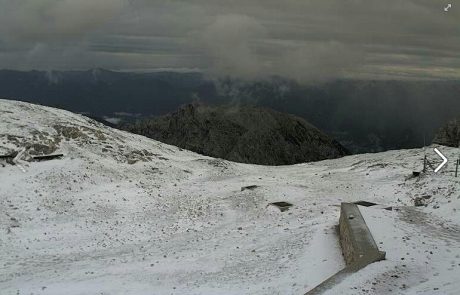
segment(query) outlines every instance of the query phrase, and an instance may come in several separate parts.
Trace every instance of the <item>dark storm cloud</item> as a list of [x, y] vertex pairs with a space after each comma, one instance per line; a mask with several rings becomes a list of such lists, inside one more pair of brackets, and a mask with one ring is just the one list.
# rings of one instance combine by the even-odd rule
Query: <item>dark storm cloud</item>
[[261, 78], [278, 75], [303, 81], [314, 81], [340, 77], [373, 78], [460, 78], [460, 8], [455, 3], [448, 13], [443, 11], [443, 2], [428, 0], [313, 0], [309, 1], [287, 0], [181, 0], [0, 0], [0, 68], [32, 69], [84, 69], [92, 67], [139, 70], [158, 68], [198, 68], [213, 76], [228, 75], [243, 78]]

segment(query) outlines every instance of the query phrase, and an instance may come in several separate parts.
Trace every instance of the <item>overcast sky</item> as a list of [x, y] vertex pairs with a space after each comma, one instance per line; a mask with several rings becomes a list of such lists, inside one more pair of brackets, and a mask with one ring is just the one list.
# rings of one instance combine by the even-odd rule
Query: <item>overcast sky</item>
[[[442, 0], [0, 0], [0, 68], [28, 70], [76, 69], [101, 68], [120, 70], [148, 71], [160, 68], [182, 70], [188, 69], [199, 70], [213, 76], [231, 76], [251, 79], [277, 75], [302, 81], [312, 81], [336, 78], [389, 78], [393, 79], [460, 78], [460, 0]], [[443, 12], [447, 3], [453, 3], [450, 12]]]

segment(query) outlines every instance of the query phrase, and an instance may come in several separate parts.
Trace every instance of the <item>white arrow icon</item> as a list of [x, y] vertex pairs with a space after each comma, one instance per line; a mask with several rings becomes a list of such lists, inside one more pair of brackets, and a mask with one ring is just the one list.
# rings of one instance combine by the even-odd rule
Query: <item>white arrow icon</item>
[[442, 167], [446, 164], [448, 160], [447, 159], [437, 148], [434, 148], [434, 150], [443, 160], [443, 161], [434, 171], [435, 173], [439, 172]]
[[445, 12], [449, 12], [448, 11], [452, 6], [452, 4], [448, 4], [444, 9]]

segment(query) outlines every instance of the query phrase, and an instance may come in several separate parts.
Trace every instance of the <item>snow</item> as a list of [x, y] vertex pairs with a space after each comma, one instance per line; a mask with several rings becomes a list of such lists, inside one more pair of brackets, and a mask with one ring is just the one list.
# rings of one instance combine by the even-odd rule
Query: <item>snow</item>
[[[270, 167], [235, 163], [203, 156], [139, 136], [112, 129], [81, 116], [60, 110], [18, 102], [0, 100], [0, 153], [19, 149], [26, 144], [56, 142], [58, 152], [66, 155], [63, 159], [44, 162], [29, 162], [23, 173], [17, 166], [0, 165], [0, 294], [303, 294], [345, 266], [334, 227], [338, 222], [340, 202], [363, 200], [399, 207], [399, 212], [360, 207], [379, 247], [387, 253], [387, 260], [370, 265], [330, 290], [328, 294], [388, 294], [390, 288], [395, 294], [458, 294], [460, 287], [456, 279], [460, 276], [460, 243], [459, 238], [460, 178], [453, 178], [452, 160], [440, 174], [429, 173], [419, 178], [411, 178], [413, 169], [420, 170], [424, 153], [422, 149], [405, 150], [351, 156], [340, 159], [288, 166]], [[76, 128], [81, 131], [80, 137], [66, 139], [54, 125]], [[414, 198], [430, 194], [430, 204], [426, 207], [412, 207]], [[268, 203], [283, 201], [294, 204], [288, 211], [281, 212]], [[458, 149], [439, 147], [450, 160], [457, 157]], [[241, 186], [258, 185], [255, 189], [241, 191]], [[431, 155], [432, 147], [425, 151]]]

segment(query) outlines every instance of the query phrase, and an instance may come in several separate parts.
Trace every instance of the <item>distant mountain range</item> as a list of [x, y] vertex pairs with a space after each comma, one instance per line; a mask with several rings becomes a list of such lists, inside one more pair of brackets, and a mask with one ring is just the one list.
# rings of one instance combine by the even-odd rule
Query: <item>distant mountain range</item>
[[0, 97], [9, 98], [67, 109], [76, 112], [85, 113], [100, 117], [111, 116], [115, 113], [153, 115], [158, 115], [175, 110], [178, 106], [189, 102], [195, 97], [207, 97], [212, 98], [216, 97], [216, 91], [213, 83], [202, 78], [201, 74], [195, 73], [171, 73], [167, 72], [140, 74], [108, 71], [101, 69], [94, 69], [86, 71], [53, 71], [47, 72], [37, 71], [23, 72], [4, 70], [0, 72]]
[[133, 124], [127, 124], [124, 129], [128, 131], [146, 136], [150, 138], [209, 156], [238, 162], [265, 165], [286, 165], [337, 158], [349, 154], [347, 150], [337, 142], [304, 120], [298, 117], [264, 108], [238, 106], [234, 107], [212, 107], [195, 104], [188, 104], [172, 114], [139, 121]]
[[232, 79], [209, 80], [200, 73], [177, 73], [171, 72], [137, 73], [116, 72], [100, 69], [93, 69], [86, 71], [35, 71], [25, 72], [6, 70], [0, 71], [0, 97], [25, 101], [58, 107], [103, 119], [116, 124], [122, 121], [133, 121], [147, 117], [163, 115], [175, 111], [179, 106], [195, 101], [199, 101], [209, 105], [222, 104], [262, 106], [299, 116], [336, 138], [341, 144], [354, 153], [373, 152], [394, 149], [418, 147], [431, 142], [436, 131], [448, 121], [458, 116], [460, 108], [460, 81], [381, 81], [359, 80], [338, 80], [316, 85], [302, 85], [293, 81], [277, 78], [261, 81], [244, 81]]

